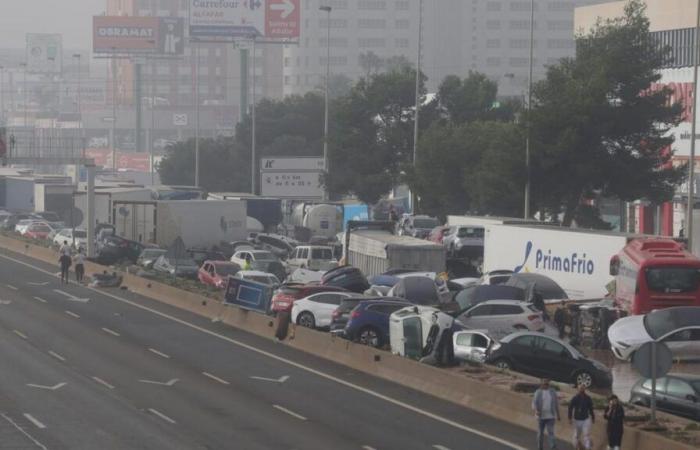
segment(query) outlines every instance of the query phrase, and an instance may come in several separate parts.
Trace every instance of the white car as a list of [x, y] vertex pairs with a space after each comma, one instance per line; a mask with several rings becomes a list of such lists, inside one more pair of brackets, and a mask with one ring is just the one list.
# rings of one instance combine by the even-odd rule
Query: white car
[[247, 258], [250, 258], [251, 262], [258, 261], [279, 261], [271, 252], [264, 250], [246, 250], [248, 249], [235, 252], [230, 259], [231, 262], [238, 264], [241, 268], [245, 267]]
[[333, 311], [338, 308], [342, 300], [351, 297], [358, 295], [350, 292], [322, 292], [294, 301], [291, 313], [291, 321], [299, 325], [310, 328], [328, 328], [331, 324]]
[[700, 360], [700, 307], [672, 307], [654, 311], [644, 315], [636, 315], [622, 318], [613, 323], [608, 330], [608, 336], [614, 356], [622, 360], [630, 360], [637, 349], [647, 342], [656, 341], [665, 343], [677, 359], [690, 360]]
[[65, 228], [58, 231], [53, 238], [53, 242], [55, 245], [60, 247], [66, 241], [75, 248], [81, 248], [86, 249], [88, 242], [87, 235], [87, 231], [83, 229], [75, 229], [75, 244], [73, 244], [73, 230], [70, 228]]
[[234, 274], [234, 278], [237, 278], [249, 281], [253, 281], [275, 287], [279, 286], [281, 284], [279, 279], [273, 274], [265, 272], [252, 270], [242, 270]]
[[46, 223], [46, 222], [40, 219], [24, 219], [16, 223], [15, 227], [14, 231], [20, 234], [25, 234], [29, 226], [30, 225], [34, 223]]
[[474, 329], [478, 328], [487, 330], [492, 337], [500, 338], [517, 331], [534, 331], [543, 332], [545, 328], [541, 312], [536, 309], [531, 303], [515, 300], [489, 300], [477, 304], [460, 314], [457, 318], [466, 327]]

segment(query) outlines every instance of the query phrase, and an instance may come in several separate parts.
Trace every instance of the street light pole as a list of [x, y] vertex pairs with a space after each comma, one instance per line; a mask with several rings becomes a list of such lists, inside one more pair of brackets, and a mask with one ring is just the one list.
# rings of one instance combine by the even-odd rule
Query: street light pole
[[200, 82], [199, 78], [200, 72], [200, 63], [199, 44], [194, 44], [195, 60], [195, 79], [194, 94], [196, 106], [195, 107], [196, 115], [195, 138], [195, 186], [200, 188], [200, 149], [199, 145], [200, 125]]
[[79, 132], [81, 144], [81, 148], [82, 158], [85, 159], [85, 145], [83, 133], [82, 118], [81, 91], [81, 54], [77, 53], [72, 56], [77, 59], [78, 67], [77, 88], [76, 95], [77, 99], [78, 125]]
[[114, 48], [112, 49], [113, 57], [111, 60], [112, 80], [112, 137], [111, 141], [112, 149], [112, 169], [115, 174], [116, 172], [117, 163], [116, 158], [116, 133], [117, 111], [117, 65], [117, 61], [115, 53], [116, 49]]
[[529, 67], [528, 84], [528, 94], [527, 111], [525, 160], [526, 170], [526, 180], [524, 196], [524, 219], [530, 219], [530, 200], [531, 178], [530, 156], [531, 146], [531, 111], [532, 95], [533, 73], [534, 32], [534, 0], [531, 0], [530, 23]]
[[695, 181], [695, 158], [696, 136], [697, 114], [698, 98], [697, 100], [698, 90], [698, 66], [700, 55], [700, 47], [699, 43], [700, 33], [700, 0], [698, 0], [696, 16], [696, 23], [694, 32], [693, 53], [694, 57], [693, 62], [693, 98], [691, 134], [690, 151], [688, 167], [688, 200], [686, 210], [686, 220], [685, 235], [687, 239], [687, 246], [689, 251], [693, 252], [693, 214], [695, 199], [694, 187]]
[[[419, 0], [419, 11], [418, 38], [416, 64], [415, 89], [415, 107], [413, 153], [412, 162], [415, 170], [417, 160], [418, 147], [419, 127], [420, 92], [421, 61], [422, 58], [423, 11], [423, 0]], [[416, 204], [415, 195], [412, 191], [410, 198], [412, 211], [415, 215], [416, 212]]]
[[256, 36], [252, 36], [252, 82], [251, 105], [251, 134], [252, 132], [251, 141], [251, 194], [255, 196], [256, 190], [256, 65]]
[[[330, 34], [331, 26], [330, 26], [332, 7], [328, 6], [322, 6], [318, 9], [327, 13], [327, 17], [326, 68], [325, 84], [324, 107], [324, 140], [323, 151], [324, 173], [328, 176], [329, 165], [328, 156], [329, 124], [329, 90], [330, 68]], [[324, 200], [328, 200], [329, 196], [327, 185], [324, 191]]]
[[0, 65], [0, 123], [4, 123], [5, 112], [5, 96], [3, 88], [4, 86], [4, 66]]
[[23, 67], [23, 83], [24, 111], [24, 115], [23, 128], [27, 128], [28, 116], [28, 104], [27, 81], [27, 63], [20, 63], [20, 66]]

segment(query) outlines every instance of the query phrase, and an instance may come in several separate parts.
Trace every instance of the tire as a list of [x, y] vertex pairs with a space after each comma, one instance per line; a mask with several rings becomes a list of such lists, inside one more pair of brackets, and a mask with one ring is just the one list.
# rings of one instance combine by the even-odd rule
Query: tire
[[365, 327], [360, 330], [357, 334], [357, 341], [361, 344], [376, 348], [381, 348], [383, 344], [381, 335], [375, 328], [371, 327]]
[[630, 401], [631, 404], [639, 406], [648, 407], [650, 406], [650, 402], [646, 399], [636, 397]]
[[593, 387], [593, 377], [589, 372], [585, 371], [580, 371], [575, 374], [574, 379], [574, 383], [577, 387], [583, 384], [587, 388]]
[[504, 358], [500, 358], [494, 362], [494, 366], [501, 370], [512, 370], [512, 366], [510, 362], [506, 359]]
[[297, 324], [304, 327], [313, 329], [314, 327], [315, 329], [315, 319], [312, 313], [305, 311], [300, 314], [297, 318]]

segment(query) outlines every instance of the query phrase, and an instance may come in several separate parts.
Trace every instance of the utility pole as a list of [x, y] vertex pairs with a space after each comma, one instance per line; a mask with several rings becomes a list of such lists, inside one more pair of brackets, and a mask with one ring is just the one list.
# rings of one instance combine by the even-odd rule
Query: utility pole
[[256, 195], [256, 125], [256, 48], [256, 36], [253, 36], [252, 41], [252, 82], [251, 105], [251, 121], [252, 119], [251, 130], [252, 134], [251, 141], [252, 145], [251, 150], [251, 194]]
[[[318, 9], [327, 13], [327, 45], [325, 85], [324, 106], [324, 140], [323, 151], [324, 171], [327, 177], [329, 169], [328, 150], [329, 128], [329, 91], [330, 69], [330, 54], [331, 16], [332, 8], [329, 6], [322, 6]], [[324, 200], [328, 200], [329, 195], [327, 186], [324, 190]]]
[[[416, 63], [415, 90], [415, 105], [414, 128], [413, 156], [412, 161], [414, 170], [416, 166], [418, 149], [419, 127], [420, 94], [420, 85], [421, 69], [423, 22], [423, 0], [419, 0], [419, 22], [418, 39]], [[416, 211], [416, 196], [412, 191], [410, 197], [412, 211], [415, 215]]]
[[83, 133], [82, 115], [81, 92], [81, 54], [77, 53], [72, 56], [77, 59], [78, 65], [77, 89], [76, 93], [77, 101], [78, 125], [79, 132], [81, 145], [81, 157], [85, 160], [85, 139]]
[[115, 174], [116, 172], [117, 163], [116, 158], [116, 133], [117, 111], [117, 61], [115, 53], [116, 49], [112, 48], [113, 58], [111, 59], [112, 81], [112, 136], [111, 140], [112, 150], [112, 169]]
[[23, 67], [23, 85], [24, 115], [23, 128], [27, 129], [28, 125], [28, 103], [27, 80], [27, 63], [20, 63], [20, 66]]
[[5, 108], [5, 94], [3, 89], [4, 85], [4, 66], [0, 65], [0, 124], [5, 122], [4, 121], [5, 113], [4, 114]]
[[200, 188], [200, 144], [199, 140], [200, 130], [200, 82], [199, 78], [200, 72], [200, 62], [199, 45], [195, 43], [194, 48], [195, 58], [194, 93], [196, 117], [195, 136], [195, 186]]
[[531, 0], [530, 23], [529, 67], [528, 84], [527, 120], [525, 157], [526, 171], [526, 182], [524, 194], [524, 219], [530, 219], [530, 200], [531, 178], [530, 155], [531, 147], [531, 110], [532, 96], [533, 74], [534, 31], [534, 0]]
[[155, 109], [155, 88], [156, 66], [155, 62], [151, 62], [151, 82], [149, 83], [150, 97], [150, 109], [151, 121], [149, 137], [150, 162], [151, 182], [151, 186], [155, 185], [154, 155], [155, 120], [154, 107]]
[[700, 33], [700, 0], [698, 0], [696, 15], [696, 23], [694, 32], [693, 49], [693, 98], [690, 152], [688, 167], [688, 200], [686, 210], [686, 220], [685, 235], [687, 239], [687, 246], [689, 251], [693, 252], [693, 215], [695, 199], [695, 163], [697, 112], [698, 101], [697, 97], [698, 93], [698, 66], [700, 55], [700, 47], [699, 43]]

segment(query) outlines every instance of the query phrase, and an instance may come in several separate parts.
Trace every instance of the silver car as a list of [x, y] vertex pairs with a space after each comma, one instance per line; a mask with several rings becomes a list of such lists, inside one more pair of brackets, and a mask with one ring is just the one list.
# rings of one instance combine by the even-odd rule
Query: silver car
[[484, 239], [484, 228], [473, 226], [455, 226], [450, 228], [443, 238], [443, 244], [447, 249], [449, 254], [455, 256], [468, 256], [472, 257], [480, 255], [483, 255]]
[[490, 336], [499, 338], [516, 331], [544, 331], [544, 324], [541, 313], [531, 303], [514, 300], [489, 300], [473, 306], [460, 314], [457, 318], [466, 328], [487, 330]]

